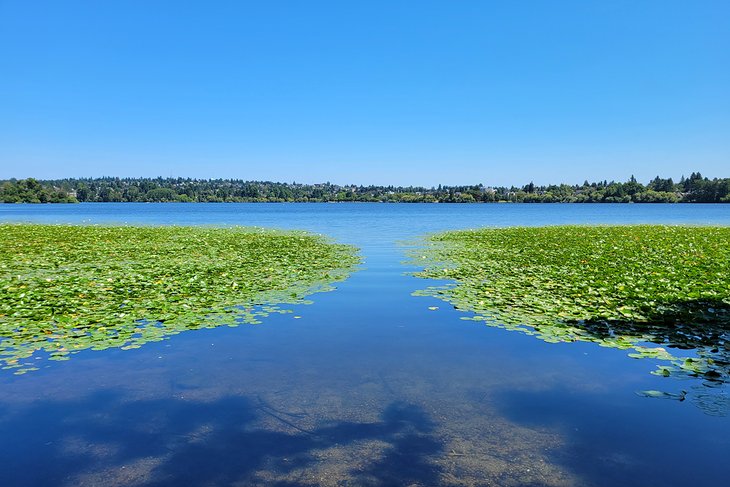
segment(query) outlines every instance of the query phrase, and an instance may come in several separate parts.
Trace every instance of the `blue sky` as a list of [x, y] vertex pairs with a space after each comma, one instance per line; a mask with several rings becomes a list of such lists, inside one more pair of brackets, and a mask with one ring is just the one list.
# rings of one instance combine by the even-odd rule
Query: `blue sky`
[[0, 177], [177, 176], [368, 184], [514, 184], [626, 179], [633, 173], [643, 182], [658, 174], [676, 177], [698, 170], [707, 176], [730, 177], [730, 3], [726, 1], [422, 1], [204, 1], [66, 1], [0, 0]]

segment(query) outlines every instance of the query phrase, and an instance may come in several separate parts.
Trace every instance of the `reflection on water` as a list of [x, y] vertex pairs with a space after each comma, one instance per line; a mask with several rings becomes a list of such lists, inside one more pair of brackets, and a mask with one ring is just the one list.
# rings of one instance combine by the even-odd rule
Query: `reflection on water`
[[[393, 402], [381, 409], [376, 420], [369, 422], [338, 421], [308, 429], [296, 426], [307, 413], [294, 413], [275, 408], [260, 398], [229, 396], [206, 402], [199, 402], [180, 399], [146, 399], [130, 402], [118, 393], [110, 391], [97, 391], [90, 396], [67, 402], [52, 400], [38, 403], [9, 417], [16, 423], [37, 422], [37, 429], [16, 439], [14, 448], [44, 451], [43, 472], [18, 468], [10, 472], [10, 482], [17, 485], [42, 483], [48, 479], [67, 479], [74, 485], [174, 485], [184, 478], [187, 485], [277, 484], [318, 485], [322, 483], [311, 471], [320, 469], [322, 460], [336, 455], [338, 472], [321, 472], [338, 477], [327, 480], [351, 479], [357, 485], [375, 485], [409, 483], [432, 486], [438, 482], [440, 471], [429, 459], [441, 455], [443, 445], [432, 434], [434, 425], [421, 407]], [[55, 417], [59, 410], [66, 412], [61, 423]], [[44, 439], [53, 436], [55, 442], [43, 443]], [[360, 459], [347, 453], [360, 453]]]
[[[727, 473], [727, 468], [712, 451], [717, 448], [726, 450], [729, 442], [710, 439], [712, 435], [704, 428], [680, 431], [680, 425], [670, 424], [647, 435], [633, 437], [627, 442], [626, 431], [645, 429], [647, 420], [645, 416], [626, 414], [625, 404], [605, 402], [590, 394], [582, 394], [567, 388], [556, 387], [548, 390], [521, 390], [501, 391], [496, 401], [498, 409], [506, 418], [525, 427], [540, 428], [547, 424], [563, 433], [566, 443], [564, 448], [554, 450], [550, 456], [550, 461], [557, 465], [566, 465], [581, 478], [600, 479], [592, 481], [599, 485], [715, 485], [713, 478], [722, 483], [719, 479]], [[673, 458], [678, 461], [671, 452], [676, 447], [686, 454], [682, 460], [688, 464], [695, 462], [696, 468], [681, 469], [673, 467], [668, 459]], [[695, 438], [689, 440], [701, 450], [690, 451], [678, 446], [689, 436], [703, 436], [710, 441], [697, 442]], [[665, 402], [657, 401], [654, 405], [665, 406]]]
[[312, 306], [293, 306], [294, 313], [272, 315], [260, 326], [195, 330], [137, 349], [79, 353], [74, 359], [22, 376], [0, 373], [0, 464], [14, 466], [4, 472], [2, 485], [178, 485], [182, 484], [273, 485], [551, 485], [721, 485], [730, 473], [724, 454], [730, 449], [730, 422], [725, 418], [705, 415], [686, 401], [655, 401], [636, 396], [635, 391], [661, 389], [668, 379], [648, 374], [647, 360], [626, 360], [625, 352], [584, 342], [552, 344], [459, 319], [464, 315], [436, 301], [409, 296], [426, 282], [404, 275], [404, 252], [395, 242], [442, 230], [490, 225], [565, 223], [730, 223], [728, 212], [715, 206], [607, 207], [489, 205], [149, 205], [76, 205], [72, 208], [0, 207], [0, 219], [272, 226], [316, 231], [362, 248], [365, 269], [339, 284], [335, 292], [314, 295]]
[[[429, 367], [429, 376], [414, 381], [413, 370], [399, 371], [394, 363], [347, 364], [341, 357], [327, 357], [338, 369], [329, 372], [311, 356], [294, 366], [257, 360], [248, 363], [229, 356], [238, 347], [215, 342], [218, 357], [174, 374], [154, 365], [116, 380], [108, 378], [116, 364], [96, 366], [98, 360], [77, 369], [78, 378], [85, 381], [98, 374], [106, 376], [107, 387], [83, 394], [83, 388], [66, 389], [50, 385], [43, 398], [27, 403], [21, 396], [7, 400], [0, 422], [0, 446], [3, 460], [11, 459], [17, 467], [4, 480], [10, 485], [179, 485], [181, 480], [192, 485], [482, 485], [485, 479], [501, 485], [524, 485], [526, 480], [539, 485], [575, 485], [579, 483], [547, 461], [546, 450], [558, 446], [557, 435], [514, 426], [495, 416], [487, 388], [471, 389], [472, 399], [464, 397], [464, 382], [454, 387], [449, 372], [440, 373], [423, 362], [412, 364], [416, 368]], [[188, 355], [190, 350], [167, 351], [162, 347], [163, 360], [175, 360], [170, 354]], [[228, 368], [235, 369], [239, 379], [223, 372]], [[42, 472], [32, 467], [41, 460], [45, 464]], [[474, 383], [472, 375], [463, 381]]]

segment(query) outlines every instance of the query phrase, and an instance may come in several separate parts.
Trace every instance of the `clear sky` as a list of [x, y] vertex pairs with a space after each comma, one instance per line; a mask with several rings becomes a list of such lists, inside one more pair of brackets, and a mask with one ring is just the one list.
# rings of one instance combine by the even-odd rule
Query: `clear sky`
[[730, 1], [556, 1], [313, 1], [98, 1], [0, 0], [0, 177], [171, 176], [369, 184], [473, 184], [501, 185], [611, 179], [625, 180], [632, 174], [644, 182], [656, 175], [676, 177], [699, 170], [706, 176], [730, 177]]

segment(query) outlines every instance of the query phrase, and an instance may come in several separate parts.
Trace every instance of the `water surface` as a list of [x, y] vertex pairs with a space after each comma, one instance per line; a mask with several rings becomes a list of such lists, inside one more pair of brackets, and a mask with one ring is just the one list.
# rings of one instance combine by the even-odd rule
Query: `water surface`
[[586, 343], [550, 344], [522, 335], [459, 319], [465, 315], [434, 299], [410, 296], [430, 283], [404, 274], [414, 268], [403, 265], [407, 243], [425, 234], [451, 229], [512, 225], [665, 223], [730, 225], [730, 205], [576, 205], [202, 204], [104, 204], [68, 205], [1, 205], [0, 221], [100, 224], [248, 225], [309, 230], [361, 247], [365, 267], [330, 293], [315, 295], [311, 305], [296, 307], [294, 314], [269, 316], [261, 325], [191, 331], [135, 350], [88, 351], [23, 376], [0, 373], [0, 463], [5, 466], [2, 485], [252, 485], [599, 485], [722, 485], [730, 474], [726, 458], [730, 445], [730, 418], [708, 414], [694, 403], [639, 397], [634, 392], [647, 389], [678, 390], [687, 386], [649, 373], [656, 365], [650, 360], [632, 360], [622, 351]]

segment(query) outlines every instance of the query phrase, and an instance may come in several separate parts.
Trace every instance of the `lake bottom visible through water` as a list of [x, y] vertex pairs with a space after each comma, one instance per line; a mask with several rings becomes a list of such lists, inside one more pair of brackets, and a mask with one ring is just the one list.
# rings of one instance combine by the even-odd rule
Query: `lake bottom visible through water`
[[600, 347], [589, 343], [546, 343], [529, 336], [459, 319], [470, 316], [432, 298], [411, 296], [412, 292], [436, 283], [407, 275], [418, 268], [403, 264], [405, 253], [419, 236], [448, 229], [484, 226], [609, 223], [730, 224], [730, 210], [720, 205], [337, 205], [215, 204], [189, 205], [84, 204], [47, 207], [23, 205], [0, 206], [0, 221], [79, 223], [250, 225], [310, 230], [362, 248], [363, 267], [331, 292], [311, 295], [312, 304], [291, 306], [292, 313], [270, 315], [261, 324], [190, 331], [135, 350], [85, 351], [26, 375], [0, 374], [0, 464], [4, 465], [2, 485], [597, 485], [723, 485], [730, 473], [725, 457], [730, 449], [730, 418], [709, 414], [693, 402], [640, 397], [637, 390], [678, 390], [696, 385], [649, 374], [658, 362], [630, 359], [625, 351]]

